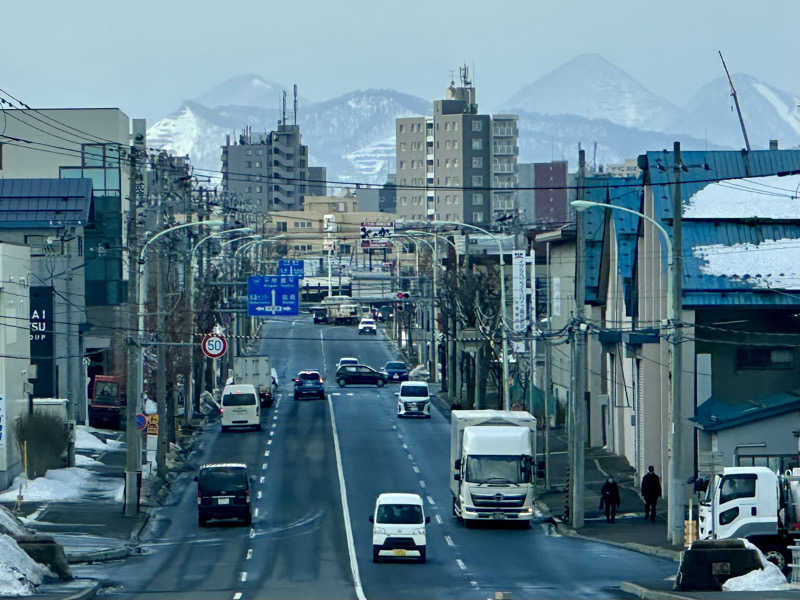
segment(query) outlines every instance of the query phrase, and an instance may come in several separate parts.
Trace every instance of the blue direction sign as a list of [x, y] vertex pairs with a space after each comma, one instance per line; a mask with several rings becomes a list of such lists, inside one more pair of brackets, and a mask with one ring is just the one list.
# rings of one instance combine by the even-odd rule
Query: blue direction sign
[[278, 265], [278, 275], [285, 275], [294, 276], [300, 278], [304, 278], [304, 261], [301, 259], [280, 259]]
[[286, 275], [271, 275], [269, 276], [254, 276], [248, 277], [248, 316], [283, 315], [299, 315], [299, 281], [297, 277]]

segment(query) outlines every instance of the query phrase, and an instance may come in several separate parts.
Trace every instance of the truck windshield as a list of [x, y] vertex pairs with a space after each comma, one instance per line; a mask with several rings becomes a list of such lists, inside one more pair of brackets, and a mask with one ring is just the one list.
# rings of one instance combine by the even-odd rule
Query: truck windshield
[[386, 524], [418, 524], [423, 522], [423, 516], [421, 506], [414, 504], [382, 504], [378, 507], [376, 522]]
[[118, 386], [115, 382], [96, 382], [94, 391], [95, 397], [95, 402], [99, 404], [111, 405], [115, 405], [119, 403]]
[[521, 456], [468, 456], [466, 466], [466, 481], [473, 483], [521, 483], [526, 482], [521, 467]]

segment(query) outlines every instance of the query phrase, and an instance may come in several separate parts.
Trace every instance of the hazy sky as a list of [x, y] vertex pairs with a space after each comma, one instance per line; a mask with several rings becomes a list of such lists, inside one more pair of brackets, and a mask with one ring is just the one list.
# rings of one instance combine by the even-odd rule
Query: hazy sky
[[798, 94], [800, 65], [798, 0], [607, 0], [600, 2], [588, 0], [447, 0], [383, 2], [379, 0], [309, 0], [277, 1], [140, 0], [133, 2], [39, 0], [4, 4], [2, 12], [0, 87], [37, 106], [119, 106], [131, 117], [145, 116], [151, 122], [230, 76], [253, 72], [284, 85], [298, 82], [302, 95], [313, 100], [327, 99], [354, 89], [391, 88], [429, 98], [441, 96], [451, 73], [463, 61], [475, 66], [475, 81], [482, 110], [495, 110], [517, 90], [581, 53], [598, 53], [628, 72], [652, 91], [682, 105], [698, 87], [723, 73], [716, 51], [721, 48], [732, 71], [748, 73], [787, 91]]

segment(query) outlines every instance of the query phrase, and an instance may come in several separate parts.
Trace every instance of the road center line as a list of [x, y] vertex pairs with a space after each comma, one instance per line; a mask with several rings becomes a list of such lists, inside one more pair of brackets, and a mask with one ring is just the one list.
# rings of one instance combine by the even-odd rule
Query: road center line
[[264, 456], [267, 457], [269, 456], [270, 452], [269, 450], [265, 450], [264, 452]]
[[464, 563], [461, 559], [456, 559], [456, 562], [460, 569], [462, 570], [466, 570], [466, 567]]
[[255, 508], [254, 511], [254, 517], [258, 517], [259, 512], [259, 508]]
[[424, 480], [420, 480], [419, 483], [419, 484], [421, 488], [425, 488], [426, 486], [426, 484]]
[[267, 445], [271, 445], [273, 441], [274, 440], [270, 439], [267, 441]]
[[346, 486], [344, 476], [339, 442], [331, 396], [329, 394], [328, 401], [336, 461], [337, 465], [343, 516], [351, 570], [356, 595], [359, 600], [366, 600], [360, 578], [358, 564], [355, 550], [348, 505]]
[[418, 466], [416, 465], [412, 465], [412, 469], [416, 474], [420, 473], [420, 470]]
[[408, 459], [413, 462], [414, 458], [412, 454], [409, 453], [408, 455]]
[[436, 522], [441, 525], [443, 522], [441, 516], [438, 514], [436, 514], [435, 517]]
[[251, 548], [247, 550], [246, 558], [244, 559], [248, 560], [251, 560], [253, 555], [253, 549]]
[[402, 446], [404, 450], [408, 450], [408, 445], [405, 443], [403, 443]]
[[262, 484], [265, 482], [265, 476], [260, 476], [259, 483]]
[[247, 579], [247, 573], [246, 571], [242, 571], [240, 575], [240, 581], [244, 583]]
[[268, 465], [267, 465], [266, 461], [265, 463], [262, 463], [261, 469], [264, 470], [266, 470]]
[[233, 596], [233, 600], [241, 600], [241, 599], [243, 595], [241, 592], [235, 592]]
[[455, 546], [455, 545], [451, 537], [447, 535], [445, 536], [444, 537], [445, 541], [450, 547]]
[[428, 503], [435, 506], [435, 502], [433, 498], [429, 495], [426, 496]]
[[259, 490], [257, 493], [257, 499], [262, 499], [262, 491]]
[[249, 532], [249, 536], [251, 539], [255, 537], [255, 532], [254, 528], [251, 528]]

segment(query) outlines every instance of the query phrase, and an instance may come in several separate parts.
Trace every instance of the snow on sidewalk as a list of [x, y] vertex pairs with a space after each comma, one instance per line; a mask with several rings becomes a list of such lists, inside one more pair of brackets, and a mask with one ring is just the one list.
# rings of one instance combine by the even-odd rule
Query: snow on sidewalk
[[124, 445], [121, 441], [113, 440], [105, 441], [93, 434], [91, 429], [80, 425], [75, 427], [75, 446], [76, 450], [99, 450], [103, 451], [118, 450], [122, 449]]
[[35, 586], [41, 584], [44, 577], [51, 574], [47, 568], [31, 559], [17, 544], [13, 538], [4, 534], [0, 534], [0, 596], [27, 596], [32, 594]]
[[81, 467], [65, 468], [48, 470], [45, 476], [26, 481], [22, 475], [17, 477], [10, 488], [0, 494], [0, 503], [16, 502], [21, 482], [23, 485], [23, 499], [27, 502], [78, 501], [88, 497], [93, 498], [109, 499], [121, 502], [124, 483], [122, 478], [97, 477], [96, 473]]

